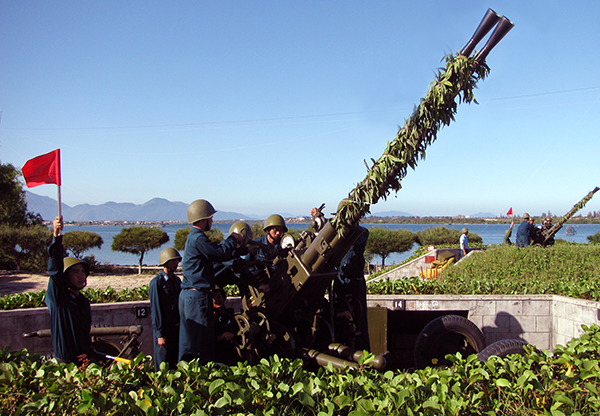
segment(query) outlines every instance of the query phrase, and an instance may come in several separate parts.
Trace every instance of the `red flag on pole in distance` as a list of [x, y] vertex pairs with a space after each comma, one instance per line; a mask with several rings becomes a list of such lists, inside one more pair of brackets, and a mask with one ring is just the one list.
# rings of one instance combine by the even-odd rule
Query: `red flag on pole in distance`
[[60, 165], [60, 149], [56, 149], [56, 150], [29, 160], [25, 164], [22, 168], [22, 172], [25, 179], [26, 183], [29, 188], [45, 184], [55, 184], [59, 186], [61, 185]]
[[511, 207], [507, 213], [506, 215], [509, 216], [513, 215], [513, 208]]

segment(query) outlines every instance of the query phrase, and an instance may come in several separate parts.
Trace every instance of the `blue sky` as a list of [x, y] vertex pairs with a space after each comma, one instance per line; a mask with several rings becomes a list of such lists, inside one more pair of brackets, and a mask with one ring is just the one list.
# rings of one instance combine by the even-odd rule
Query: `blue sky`
[[[29, 158], [61, 148], [64, 204], [100, 204], [108, 201], [142, 203], [156, 197], [188, 203], [199, 198], [209, 199], [218, 210], [265, 216], [275, 212], [306, 216], [312, 207], [325, 203], [330, 213], [366, 173], [364, 160], [377, 159], [432, 82], [445, 54], [457, 52], [466, 44], [489, 6], [516, 25], [486, 59], [492, 71], [475, 92], [479, 105], [460, 105], [455, 122], [442, 130], [423, 161], [402, 181], [403, 189], [371, 208], [372, 213], [394, 210], [422, 216], [490, 213], [502, 215], [512, 206], [516, 214], [565, 213], [600, 182], [598, 126], [600, 107], [599, 1], [500, 1], [485, 3], [478, 1], [292, 1], [106, 1], [91, 2], [73, 1], [3, 1], [0, 16], [0, 111], [0, 162], [21, 167]], [[56, 198], [56, 186], [46, 185], [30, 189], [35, 193]], [[600, 211], [599, 194], [580, 212]]]

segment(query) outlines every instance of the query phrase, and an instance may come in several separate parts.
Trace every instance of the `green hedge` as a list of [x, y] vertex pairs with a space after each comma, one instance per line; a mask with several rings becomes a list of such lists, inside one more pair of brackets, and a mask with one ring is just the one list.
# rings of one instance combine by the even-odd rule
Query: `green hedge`
[[176, 369], [155, 371], [149, 357], [139, 356], [128, 366], [121, 363], [102, 368], [94, 364], [79, 367], [49, 361], [25, 351], [13, 352], [3, 351], [0, 355], [0, 413], [15, 415], [62, 414], [177, 415], [314, 415], [321, 416], [344, 415], [519, 415], [587, 415], [600, 413], [600, 399], [597, 392], [600, 387], [600, 329], [595, 325], [589, 328], [584, 326], [584, 334], [563, 347], [559, 347], [552, 353], [529, 350], [525, 356], [511, 356], [506, 359], [492, 357], [484, 364], [474, 355], [464, 358], [459, 355], [449, 356], [452, 366], [447, 368], [428, 368], [414, 372], [376, 372], [372, 370], [337, 370], [330, 367], [311, 372], [303, 369], [301, 360], [290, 361], [273, 357], [263, 360], [256, 366], [241, 364], [231, 367], [181, 362]]

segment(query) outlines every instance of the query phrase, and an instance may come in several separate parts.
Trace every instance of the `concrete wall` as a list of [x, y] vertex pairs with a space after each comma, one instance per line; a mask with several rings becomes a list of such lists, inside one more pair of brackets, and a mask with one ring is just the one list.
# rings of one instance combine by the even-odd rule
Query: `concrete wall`
[[[43, 329], [49, 329], [50, 325], [48, 308], [37, 308], [35, 309], [25, 309], [0, 312], [0, 348], [10, 345], [12, 350], [19, 350], [25, 348], [29, 351], [45, 355], [52, 355], [53, 349], [50, 337], [22, 337], [23, 333], [33, 332]], [[150, 317], [150, 302], [132, 302], [101, 304], [92, 304], [92, 326], [97, 327], [142, 325], [143, 331], [138, 339], [141, 344], [140, 349], [147, 354], [153, 354], [152, 329]]]
[[[368, 306], [380, 306], [395, 310], [418, 311], [468, 311], [468, 316], [483, 332], [488, 344], [503, 339], [522, 339], [541, 349], [553, 350], [557, 344], [565, 345], [568, 341], [582, 333], [581, 325], [598, 324], [600, 319], [600, 303], [552, 295], [517, 296], [475, 295], [454, 296], [440, 295], [386, 296], [371, 294], [368, 298]], [[21, 334], [49, 328], [49, 314], [47, 308], [8, 311], [0, 311], [0, 349], [10, 344], [12, 351], [24, 348], [47, 356], [53, 352], [50, 338], [23, 338]], [[149, 301], [92, 305], [93, 326], [119, 326], [142, 325], [143, 332], [140, 338], [142, 352], [151, 355], [153, 351]], [[239, 299], [228, 299], [228, 306], [239, 311]]]
[[513, 296], [509, 295], [473, 295], [453, 296], [443, 295], [423, 295], [401, 296], [391, 295], [389, 296], [368, 296], [368, 306], [381, 306], [393, 309], [412, 311], [444, 310], [453, 311], [468, 311], [468, 318], [480, 328], [484, 334], [488, 345], [502, 339], [522, 339], [534, 345], [538, 348], [552, 350], [559, 344], [563, 345], [583, 332], [581, 325], [600, 324], [600, 303], [554, 295]]

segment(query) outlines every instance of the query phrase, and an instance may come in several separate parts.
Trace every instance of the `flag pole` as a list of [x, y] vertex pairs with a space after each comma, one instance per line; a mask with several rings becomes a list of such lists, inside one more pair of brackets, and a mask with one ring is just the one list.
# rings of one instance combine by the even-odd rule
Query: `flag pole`
[[61, 204], [62, 206], [61, 197], [61, 185], [57, 185], [58, 195], [58, 216], [61, 217], [62, 217], [62, 213]]
[[[57, 189], [58, 209], [58, 216], [62, 221], [62, 212], [61, 205], [62, 207], [61, 196], [61, 185], [57, 185]], [[59, 230], [58, 235], [60, 235], [62, 234], [62, 230]]]

